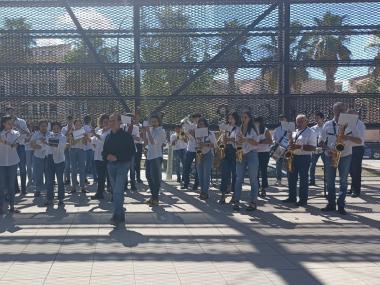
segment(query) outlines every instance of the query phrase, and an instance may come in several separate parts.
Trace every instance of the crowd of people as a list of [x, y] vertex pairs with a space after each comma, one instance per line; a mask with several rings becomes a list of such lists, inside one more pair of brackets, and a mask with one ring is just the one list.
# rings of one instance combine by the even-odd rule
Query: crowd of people
[[[126, 114], [131, 119], [125, 122], [120, 114], [102, 114], [95, 125], [90, 115], [78, 120], [68, 115], [65, 124], [42, 120], [35, 126], [16, 116], [14, 108], [8, 107], [1, 119], [0, 136], [0, 213], [4, 214], [5, 208], [11, 213], [20, 212], [15, 206], [15, 194], [26, 195], [28, 190], [33, 188], [35, 198], [43, 195], [46, 207], [53, 207], [55, 198], [55, 188], [57, 188], [58, 207], [63, 207], [67, 191], [73, 196], [78, 190], [85, 196], [89, 191], [89, 179], [96, 185], [96, 192], [91, 196], [92, 200], [104, 200], [106, 190], [112, 194], [113, 212], [111, 224], [118, 226], [125, 223], [124, 195], [125, 190], [137, 191], [136, 183], [142, 183], [140, 174], [143, 155], [145, 153], [145, 172], [151, 196], [147, 203], [152, 207], [159, 205], [164, 147], [169, 145], [173, 150], [174, 171], [182, 190], [189, 189], [191, 177], [193, 191], [200, 189], [199, 199], [208, 200], [213, 160], [218, 159], [221, 175], [219, 204], [225, 204], [231, 193], [229, 202], [236, 211], [241, 210], [242, 187], [248, 174], [250, 195], [245, 208], [249, 211], [257, 210], [258, 196], [265, 198], [269, 187], [268, 178], [268, 165], [271, 157], [276, 160], [276, 186], [281, 186], [285, 168], [287, 172], [289, 195], [283, 202], [302, 207], [308, 205], [309, 185], [315, 185], [315, 174], [317, 162], [321, 157], [324, 167], [324, 177], [328, 203], [321, 211], [337, 211], [345, 216], [345, 203], [348, 185], [348, 174], [352, 177], [351, 189], [353, 197], [359, 197], [361, 186], [361, 166], [363, 151], [365, 124], [358, 119], [355, 126], [339, 125], [339, 116], [343, 113], [355, 114], [355, 110], [348, 110], [345, 104], [339, 102], [333, 105], [334, 118], [325, 122], [324, 113], [316, 112], [314, 117], [315, 125], [310, 127], [310, 120], [301, 113], [295, 119], [296, 131], [289, 131], [283, 127], [287, 119], [283, 114], [279, 118], [280, 125], [271, 133], [262, 117], [253, 117], [250, 111], [232, 112], [227, 115], [218, 132], [210, 131], [207, 119], [197, 112], [177, 125], [171, 134], [167, 135], [161, 124], [162, 116], [152, 115], [148, 121], [142, 124], [138, 114]], [[337, 169], [339, 173], [339, 194], [336, 198], [335, 184]], [[337, 144], [342, 144], [344, 148], [338, 149]]]

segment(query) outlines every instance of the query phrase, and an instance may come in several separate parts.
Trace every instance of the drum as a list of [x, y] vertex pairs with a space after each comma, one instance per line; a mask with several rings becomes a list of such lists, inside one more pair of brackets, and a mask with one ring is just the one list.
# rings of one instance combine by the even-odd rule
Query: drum
[[278, 145], [276, 149], [274, 150], [272, 155], [271, 157], [275, 160], [277, 161], [278, 159], [282, 158], [285, 152], [286, 152], [286, 148], [282, 147], [284, 146]]

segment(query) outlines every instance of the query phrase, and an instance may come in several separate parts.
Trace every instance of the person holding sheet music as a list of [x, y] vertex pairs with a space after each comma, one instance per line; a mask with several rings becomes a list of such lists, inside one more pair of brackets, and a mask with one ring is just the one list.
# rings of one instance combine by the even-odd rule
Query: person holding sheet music
[[252, 116], [249, 111], [244, 111], [241, 118], [242, 122], [240, 132], [237, 133], [236, 138], [236, 144], [241, 145], [243, 153], [242, 160], [236, 162], [236, 173], [237, 175], [235, 187], [235, 192], [233, 198], [233, 210], [240, 210], [240, 199], [246, 171], [248, 168], [248, 173], [250, 180], [250, 201], [247, 210], [252, 211], [257, 209], [258, 183], [258, 176], [259, 162], [257, 150], [257, 146], [259, 142], [258, 130], [256, 130], [254, 125]]
[[[307, 206], [308, 198], [309, 170], [311, 160], [311, 156], [316, 147], [316, 135], [308, 126], [308, 121], [306, 115], [301, 114], [296, 117], [296, 125], [297, 129], [295, 133], [292, 134], [292, 143], [288, 147], [288, 151], [292, 151], [292, 171], [288, 171], [288, 179], [289, 195], [287, 199], [282, 202], [286, 203], [294, 203], [298, 206], [302, 207]], [[299, 186], [299, 199], [297, 202], [297, 185], [298, 177], [300, 181]]]
[[48, 154], [47, 161], [46, 175], [47, 197], [45, 205], [49, 207], [53, 205], [54, 201], [54, 178], [56, 177], [57, 181], [58, 191], [58, 206], [63, 207], [64, 205], [65, 191], [63, 178], [65, 166], [65, 156], [64, 152], [67, 141], [66, 137], [61, 133], [61, 126], [59, 122], [54, 122], [51, 124], [52, 132], [48, 135], [48, 139], [47, 143], [50, 150]]
[[[196, 152], [195, 147], [196, 147], [196, 143], [194, 135], [194, 129], [196, 128], [198, 121], [201, 117], [201, 114], [197, 113], [196, 113], [191, 116], [191, 125], [187, 126], [191, 129], [189, 130], [185, 130], [185, 133], [188, 140], [187, 144], [187, 148], [185, 156], [185, 162], [183, 172], [183, 180], [182, 178], [183, 184], [181, 188], [182, 189], [188, 189], [189, 184], [190, 180], [190, 175], [192, 167], [193, 161], [194, 161], [196, 156]], [[197, 172], [195, 170], [195, 176], [194, 181], [193, 188], [194, 192], [198, 187], [199, 183], [198, 176]]]
[[[275, 129], [273, 135], [273, 142], [275, 146], [282, 145], [287, 147], [287, 142], [288, 140], [287, 135], [287, 131], [286, 130], [282, 128], [281, 122], [287, 122], [287, 120], [286, 116], [281, 114], [279, 118], [280, 125], [276, 128]], [[284, 160], [282, 156], [276, 160], [276, 181], [275, 186], [281, 186], [282, 184], [282, 179], [283, 175], [282, 173]]]
[[44, 177], [46, 183], [47, 177], [47, 172], [46, 174], [47, 166], [47, 157], [49, 153], [49, 149], [47, 143], [49, 133], [48, 130], [48, 124], [47, 120], [41, 120], [38, 125], [38, 130], [33, 135], [31, 139], [31, 146], [34, 150], [33, 157], [34, 177], [36, 190], [35, 189], [34, 197], [39, 197], [44, 189]]
[[152, 115], [150, 119], [150, 126], [144, 126], [144, 141], [147, 146], [146, 176], [151, 193], [151, 198], [146, 202], [151, 207], [159, 205], [159, 194], [162, 178], [163, 147], [166, 143], [166, 135], [165, 131], [161, 126], [161, 118], [156, 115]]
[[359, 115], [357, 111], [352, 109], [347, 112], [349, 113], [358, 116], [356, 124], [357, 134], [361, 140], [360, 139], [360, 143], [352, 142], [352, 157], [350, 169], [351, 182], [351, 186], [350, 193], [352, 198], [356, 198], [360, 196], [361, 192], [361, 186], [362, 162], [364, 154], [364, 140], [365, 132], [366, 128], [364, 123], [359, 119]]
[[310, 128], [315, 133], [316, 141], [316, 150], [313, 152], [310, 167], [309, 182], [309, 186], [315, 186], [315, 176], [316, 166], [319, 159], [321, 157], [324, 165], [325, 157], [319, 143], [321, 136], [322, 130], [324, 123], [324, 115], [323, 113], [319, 111], [315, 113], [315, 118], [316, 124]]
[[173, 149], [173, 167], [176, 173], [177, 177], [177, 182], [181, 184], [181, 164], [183, 170], [185, 160], [185, 156], [187, 145], [187, 140], [188, 140], [182, 129], [181, 125], [177, 125], [175, 128], [175, 132], [170, 136], [170, 144], [172, 145]]
[[[209, 187], [210, 183], [212, 166], [214, 155], [214, 149], [216, 141], [215, 134], [207, 129], [209, 126], [207, 120], [204, 118], [199, 118], [197, 128], [195, 131], [195, 136], [197, 148], [200, 148], [202, 153], [200, 161], [196, 161], [196, 165], [201, 192], [199, 198], [206, 201], [209, 197]], [[197, 130], [201, 130], [202, 128], [206, 133], [201, 136], [197, 136]]]
[[224, 137], [225, 152], [225, 156], [221, 163], [221, 179], [220, 190], [222, 194], [219, 204], [225, 204], [225, 198], [227, 194], [227, 189], [229, 184], [231, 186], [230, 190], [233, 194], [235, 192], [236, 176], [236, 149], [235, 140], [236, 134], [240, 128], [240, 117], [237, 112], [233, 112], [227, 115], [227, 121], [229, 129], [230, 130], [226, 130]]
[[19, 213], [20, 211], [16, 209], [14, 204], [15, 196], [15, 181], [17, 178], [17, 168], [20, 161], [17, 151], [18, 144], [18, 140], [20, 137], [20, 133], [13, 129], [13, 118], [8, 115], [1, 117], [0, 134], [0, 215], [4, 215], [4, 204], [6, 199], [9, 204], [9, 213]]
[[[338, 213], [345, 216], [347, 213], [345, 209], [345, 201], [348, 185], [348, 176], [351, 164], [352, 154], [352, 143], [361, 144], [362, 139], [358, 130], [354, 124], [353, 128], [339, 121], [341, 114], [345, 113], [347, 109], [346, 105], [342, 102], [336, 102], [333, 107], [334, 118], [324, 124], [321, 137], [321, 146], [326, 150], [325, 153], [326, 158], [325, 162], [326, 170], [326, 178], [328, 197], [328, 203], [325, 208], [320, 209], [325, 212], [336, 211], [336, 205], [338, 205]], [[337, 137], [342, 130], [340, 128], [346, 128], [343, 135], [344, 147], [337, 167], [339, 171], [339, 185], [340, 183], [338, 199], [336, 199], [336, 191], [335, 187], [336, 173], [337, 169], [333, 165], [332, 156], [336, 146]]]
[[67, 139], [70, 145], [70, 151], [71, 173], [71, 193], [75, 193], [77, 189], [78, 183], [77, 177], [79, 171], [79, 186], [83, 194], [88, 193], [88, 192], [85, 188], [85, 175], [86, 171], [85, 167], [86, 157], [85, 146], [89, 143], [89, 139], [88, 135], [84, 129], [82, 122], [79, 118], [74, 121], [74, 128], [68, 131], [67, 135]]

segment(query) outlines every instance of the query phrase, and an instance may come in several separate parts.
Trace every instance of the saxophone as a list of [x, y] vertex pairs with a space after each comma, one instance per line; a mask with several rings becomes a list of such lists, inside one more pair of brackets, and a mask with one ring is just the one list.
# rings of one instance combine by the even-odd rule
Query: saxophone
[[224, 141], [225, 137], [225, 133], [226, 132], [222, 131], [220, 137], [218, 139], [217, 143], [219, 152], [219, 156], [222, 161], [225, 157], [225, 145]]
[[345, 147], [344, 140], [344, 136], [347, 125], [345, 125], [340, 128], [336, 138], [336, 142], [335, 147], [332, 151], [332, 153], [331, 164], [333, 168], [338, 168], [341, 157], [341, 154]]
[[284, 153], [284, 157], [287, 163], [287, 171], [289, 172], [293, 172], [294, 170], [293, 165], [293, 161], [294, 157], [293, 150], [290, 150], [289, 147], [294, 144], [294, 142], [293, 137], [291, 131], [289, 135], [288, 150]]
[[197, 140], [196, 153], [196, 163], [199, 165], [202, 161], [203, 157], [202, 148], [200, 146], [200, 138], [195, 139]]
[[237, 137], [236, 150], [236, 161], [240, 163], [243, 161], [243, 147], [240, 139], [241, 135], [241, 133], [239, 133]]

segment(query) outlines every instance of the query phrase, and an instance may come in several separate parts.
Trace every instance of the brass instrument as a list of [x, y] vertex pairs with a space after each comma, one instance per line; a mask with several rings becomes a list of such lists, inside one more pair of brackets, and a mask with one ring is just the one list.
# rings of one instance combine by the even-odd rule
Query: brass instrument
[[293, 145], [294, 143], [293, 137], [291, 132], [290, 131], [289, 137], [288, 148], [285, 153], [284, 152], [284, 157], [287, 163], [287, 171], [289, 172], [293, 172], [294, 170], [293, 164], [294, 156], [293, 150], [289, 149], [289, 147]]
[[219, 153], [219, 156], [222, 161], [225, 157], [225, 131], [222, 131], [217, 141], [217, 145]]
[[241, 142], [242, 135], [240, 132], [237, 137], [236, 148], [236, 161], [240, 163], [243, 161], [243, 146]]
[[197, 138], [196, 141], [197, 141], [196, 150], [196, 163], [199, 164], [201, 163], [203, 158], [202, 147], [200, 147], [200, 138]]
[[345, 131], [347, 127], [347, 125], [345, 125], [340, 128], [336, 138], [336, 141], [335, 148], [332, 152], [331, 164], [333, 168], [338, 168], [341, 157], [342, 151], [343, 151], [345, 147], [344, 140]]

